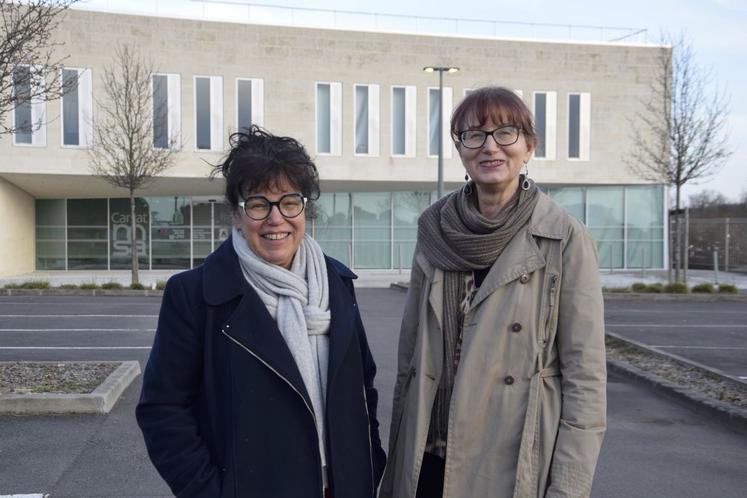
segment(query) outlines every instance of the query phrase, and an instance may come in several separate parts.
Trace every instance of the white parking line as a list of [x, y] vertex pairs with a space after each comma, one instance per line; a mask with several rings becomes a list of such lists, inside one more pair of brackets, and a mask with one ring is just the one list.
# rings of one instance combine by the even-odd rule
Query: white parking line
[[[0, 350], [146, 350], [152, 348], [149, 346], [78, 346], [61, 346], [57, 347], [49, 346], [10, 346], [6, 347], [0, 346]], [[3, 495], [0, 495], [0, 498], [3, 498]]]
[[34, 318], [38, 317], [49, 318], [64, 318], [68, 317], [73, 318], [157, 318], [159, 315], [135, 315], [131, 314], [127, 315], [109, 314], [0, 314], [0, 317], [11, 318]]
[[653, 348], [672, 349], [694, 349], [717, 350], [747, 350], [747, 347], [737, 346], [688, 346], [666, 345], [648, 345]]
[[40, 328], [5, 328], [0, 330], [0, 332], [154, 332], [156, 329], [130, 328], [105, 329], [99, 328], [68, 328], [62, 329]]
[[643, 323], [606, 323], [605, 327], [630, 328], [638, 327], [655, 328], [696, 328], [700, 329], [709, 328], [747, 328], [747, 324], [671, 324]]
[[51, 495], [47, 494], [15, 494], [11, 495], [0, 495], [0, 498], [47, 498]]

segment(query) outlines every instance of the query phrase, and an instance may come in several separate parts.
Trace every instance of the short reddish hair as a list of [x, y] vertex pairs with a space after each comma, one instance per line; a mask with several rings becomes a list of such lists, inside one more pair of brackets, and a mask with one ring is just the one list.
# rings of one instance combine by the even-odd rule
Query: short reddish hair
[[522, 99], [513, 90], [503, 87], [491, 86], [477, 89], [468, 94], [459, 104], [452, 115], [450, 129], [453, 141], [459, 146], [458, 134], [469, 127], [482, 126], [490, 119], [497, 124], [511, 124], [520, 127], [523, 131], [527, 144], [536, 148], [538, 139], [534, 129], [533, 118], [532, 114]]

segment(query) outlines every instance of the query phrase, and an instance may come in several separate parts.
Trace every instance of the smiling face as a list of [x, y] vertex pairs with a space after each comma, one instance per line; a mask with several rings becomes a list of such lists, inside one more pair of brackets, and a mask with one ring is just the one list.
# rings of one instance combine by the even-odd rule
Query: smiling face
[[[234, 224], [241, 231], [249, 246], [255, 254], [270, 263], [290, 269], [294, 257], [304, 236], [305, 230], [305, 212], [293, 218], [286, 218], [281, 215], [277, 206], [273, 206], [268, 217], [263, 220], [254, 220], [248, 217], [242, 209], [238, 208], [234, 216]], [[265, 196], [270, 202], [276, 202], [285, 194], [301, 192], [285, 178], [279, 178], [269, 186], [259, 190], [245, 193], [244, 198], [256, 195]]]
[[[524, 133], [519, 133], [518, 141], [509, 146], [499, 146], [492, 135], [488, 135], [482, 147], [475, 149], [469, 149], [460, 144], [457, 147], [463, 164], [468, 174], [480, 189], [490, 191], [504, 192], [510, 195], [518, 188], [518, 176], [523, 166], [530, 158], [534, 147], [528, 144]], [[468, 130], [481, 130], [489, 132], [504, 125], [512, 125], [516, 123], [497, 123], [489, 117], [482, 125], [475, 123], [470, 123], [463, 129]]]

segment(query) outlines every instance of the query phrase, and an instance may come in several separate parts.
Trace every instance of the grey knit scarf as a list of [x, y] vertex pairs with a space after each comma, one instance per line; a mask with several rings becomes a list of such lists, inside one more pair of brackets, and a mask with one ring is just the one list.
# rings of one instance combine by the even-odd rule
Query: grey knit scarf
[[[428, 443], [447, 442], [448, 412], [457, 368], [455, 356], [462, 325], [460, 303], [464, 289], [465, 273], [491, 267], [516, 233], [528, 222], [537, 202], [539, 190], [533, 181], [529, 180], [530, 187], [526, 190], [519, 188], [514, 196], [493, 220], [485, 217], [477, 209], [476, 188], [471, 181], [459, 190], [436, 202], [423, 213], [418, 222], [418, 248], [432, 265], [444, 271], [443, 317], [444, 347], [443, 369], [432, 413], [428, 437]], [[523, 175], [519, 180], [519, 185], [524, 180]]]

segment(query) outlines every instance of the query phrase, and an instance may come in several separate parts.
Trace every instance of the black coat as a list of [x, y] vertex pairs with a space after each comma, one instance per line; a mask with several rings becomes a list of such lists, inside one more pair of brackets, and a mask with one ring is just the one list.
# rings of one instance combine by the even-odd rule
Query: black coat
[[[142, 393], [136, 413], [152, 463], [178, 497], [322, 498], [322, 486], [318, 438], [311, 402], [294, 360], [276, 324], [253, 288], [245, 281], [230, 237], [200, 267], [173, 276], [166, 285], [153, 348], [144, 373]], [[340, 262], [327, 257], [331, 313], [329, 366], [326, 405], [326, 446], [329, 483], [335, 498], [373, 498], [386, 460], [380, 442], [376, 412], [378, 395], [373, 383], [376, 370], [359, 314], [352, 284], [355, 275]]]

